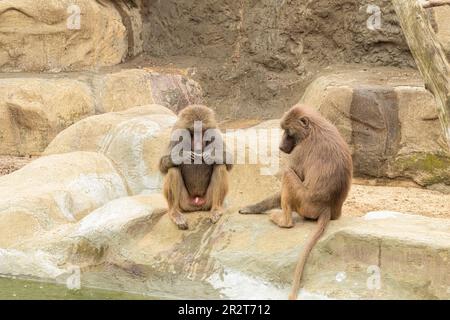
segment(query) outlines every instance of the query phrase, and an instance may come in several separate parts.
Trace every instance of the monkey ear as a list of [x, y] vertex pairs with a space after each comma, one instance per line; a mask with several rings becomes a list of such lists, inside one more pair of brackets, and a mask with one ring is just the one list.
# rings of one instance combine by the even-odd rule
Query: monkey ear
[[310, 122], [308, 118], [306, 117], [301, 117], [299, 120], [300, 123], [302, 127], [307, 128], [305, 129], [309, 128]]

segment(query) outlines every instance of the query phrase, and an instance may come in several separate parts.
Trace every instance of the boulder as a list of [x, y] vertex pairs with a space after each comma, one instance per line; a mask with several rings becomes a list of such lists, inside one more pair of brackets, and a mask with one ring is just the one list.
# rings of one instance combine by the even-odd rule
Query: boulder
[[202, 103], [202, 90], [196, 82], [181, 74], [156, 72], [149, 69], [120, 69], [116, 70], [103, 70], [98, 72], [66, 73], [55, 75], [30, 75], [18, 74], [12, 75], [4, 74], [0, 76], [0, 155], [13, 155], [18, 156], [39, 155], [59, 132], [76, 122], [88, 116], [105, 112], [126, 110], [133, 107], [158, 103], [177, 112], [191, 103]]
[[99, 153], [87, 152], [76, 152], [59, 155], [53, 155], [39, 158], [21, 169], [5, 176], [0, 177], [0, 192], [2, 196], [0, 200], [0, 247], [7, 248], [23, 241], [38, 237], [42, 233], [53, 229], [61, 225], [73, 223], [79, 220], [95, 209], [114, 199], [128, 195], [126, 182], [116, 170], [111, 160]]
[[450, 184], [450, 156], [441, 129], [433, 96], [424, 88], [423, 83], [416, 71], [387, 68], [349, 69], [334, 70], [315, 79], [306, 90], [301, 102], [318, 108], [323, 115], [335, 124], [352, 149], [355, 174], [369, 177], [410, 179], [423, 186], [438, 184]]
[[119, 64], [126, 57], [128, 49], [127, 31], [122, 21], [121, 16], [113, 3], [109, 1], [71, 0], [52, 1], [42, 0], [6, 0], [0, 2], [0, 72], [15, 72], [19, 71], [32, 72], [50, 71], [51, 72], [83, 70]]
[[198, 83], [187, 77], [181, 74], [175, 73], [165, 73], [157, 72], [151, 69], [125, 69], [100, 75], [94, 79], [94, 84], [100, 103], [98, 110], [99, 113], [124, 110], [132, 106], [137, 106], [151, 104], [159, 104], [177, 112], [188, 105], [193, 104], [201, 104], [203, 101], [203, 93]]
[[95, 103], [89, 86], [81, 81], [69, 79], [51, 79], [22, 77], [18, 78], [5, 77], [0, 79], [0, 154], [20, 156], [27, 155], [39, 155], [55, 136], [59, 132], [77, 121], [95, 113]]
[[112, 2], [122, 18], [122, 22], [127, 29], [128, 51], [128, 56], [133, 57], [139, 55], [143, 50], [143, 25], [142, 16], [141, 12], [143, 7], [143, 0], [124, 0], [118, 1], [114, 0], [110, 2]]
[[170, 129], [176, 120], [176, 116], [169, 109], [156, 105], [137, 107], [121, 112], [112, 112], [90, 117], [83, 120], [63, 131], [55, 138], [45, 151], [45, 155], [77, 151], [91, 151], [103, 154], [113, 161], [116, 167], [128, 183], [129, 191], [133, 194], [138, 194], [144, 190], [151, 192], [160, 190], [162, 179], [158, 169], [159, 157], [165, 150], [170, 140]]
[[[103, 273], [103, 281], [108, 281], [111, 286], [120, 286], [124, 290], [149, 294], [157, 292], [159, 296], [167, 298], [181, 298], [194, 297], [200, 299], [222, 298], [239, 299], [287, 299], [294, 269], [306, 239], [316, 226], [314, 222], [298, 219], [295, 228], [288, 230], [279, 228], [269, 221], [267, 215], [242, 216], [231, 209], [218, 224], [212, 225], [207, 221], [208, 213], [195, 213], [187, 215], [191, 230], [181, 233], [166, 215], [152, 222], [152, 226], [139, 237], [116, 250], [110, 250], [108, 257], [117, 268], [119, 276], [114, 278]], [[313, 251], [305, 271], [300, 298], [313, 299], [346, 299], [350, 298], [383, 299], [403, 299], [448, 298], [449, 269], [450, 241], [448, 234], [450, 226], [448, 220], [429, 218], [393, 212], [373, 212], [359, 218], [343, 218], [331, 223], [324, 236]], [[91, 274], [87, 273], [83, 277], [90, 286], [100, 285], [94, 274], [100, 272], [101, 267]], [[125, 280], [121, 271], [133, 275], [138, 278]], [[190, 285], [189, 293], [183, 292], [186, 285]]]

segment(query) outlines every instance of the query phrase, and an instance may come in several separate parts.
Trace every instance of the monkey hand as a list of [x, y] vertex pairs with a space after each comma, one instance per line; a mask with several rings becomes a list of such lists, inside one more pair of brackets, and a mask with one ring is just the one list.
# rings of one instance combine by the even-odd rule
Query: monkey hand
[[196, 156], [194, 152], [190, 151], [183, 151], [182, 159], [181, 159], [183, 164], [191, 164], [195, 162]]
[[211, 152], [204, 152], [202, 155], [204, 163], [210, 165], [216, 163], [216, 159], [215, 156], [213, 156]]
[[160, 158], [159, 167], [161, 173], [163, 174], [167, 174], [168, 170], [176, 166], [172, 160], [172, 159], [170, 155], [166, 155]]

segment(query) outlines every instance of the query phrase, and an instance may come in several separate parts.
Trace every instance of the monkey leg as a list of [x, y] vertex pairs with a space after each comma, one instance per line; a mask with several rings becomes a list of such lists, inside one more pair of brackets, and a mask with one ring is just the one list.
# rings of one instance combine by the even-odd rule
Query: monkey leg
[[229, 189], [228, 178], [228, 173], [226, 165], [216, 165], [213, 170], [210, 183], [207, 192], [207, 199], [211, 199], [211, 215], [210, 219], [212, 223], [216, 223], [224, 213], [223, 205], [224, 201]]
[[299, 210], [305, 196], [306, 190], [301, 180], [295, 172], [295, 171], [290, 168], [287, 168], [284, 173], [282, 179], [281, 206], [282, 210], [275, 212], [270, 215], [270, 220], [276, 224], [280, 227], [285, 228], [290, 228], [294, 226], [292, 215], [292, 211]]
[[186, 217], [181, 213], [181, 205], [182, 195], [186, 192], [184, 184], [182, 177], [181, 172], [178, 168], [170, 168], [166, 176], [164, 181], [163, 192], [166, 199], [168, 203], [168, 214], [171, 220], [177, 225], [179, 229], [184, 230], [188, 230], [188, 225]]
[[281, 200], [281, 204], [282, 210], [274, 212], [270, 215], [270, 220], [277, 225], [282, 228], [290, 228], [294, 226], [292, 215], [292, 201], [295, 200], [292, 195], [292, 191], [289, 187], [289, 185], [283, 182], [282, 185]]
[[241, 214], [260, 214], [272, 209], [279, 208], [281, 208], [281, 192], [279, 192], [274, 195], [271, 196], [260, 202], [250, 206], [248, 206], [239, 210], [240, 215]]

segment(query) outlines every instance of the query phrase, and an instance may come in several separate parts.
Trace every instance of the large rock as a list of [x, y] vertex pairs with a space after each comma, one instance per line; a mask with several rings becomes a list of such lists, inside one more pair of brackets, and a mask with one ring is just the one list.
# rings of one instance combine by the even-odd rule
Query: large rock
[[38, 237], [42, 232], [51, 230], [62, 224], [74, 223], [82, 218], [95, 209], [114, 199], [128, 195], [126, 182], [116, 170], [111, 160], [101, 154], [90, 152], [77, 152], [39, 158], [21, 169], [13, 173], [0, 178], [0, 192], [2, 196], [0, 200], [0, 247], [6, 248], [34, 237]]
[[[64, 153], [78, 147], [101, 152], [72, 152], [44, 157], [7, 176], [0, 178], [0, 193], [5, 196], [0, 201], [0, 275], [33, 277], [66, 283], [81, 273], [82, 285], [151, 295], [161, 298], [196, 298], [287, 299], [294, 268], [307, 237], [316, 227], [315, 222], [296, 218], [296, 226], [289, 230], [279, 228], [270, 222], [267, 215], [238, 215], [237, 209], [279, 189], [279, 180], [274, 174], [279, 159], [261, 164], [248, 165], [249, 160], [262, 151], [254, 148], [269, 142], [255, 139], [255, 129], [276, 129], [279, 121], [264, 122], [234, 135], [229, 130], [224, 137], [246, 138], [247, 142], [240, 140], [235, 144], [248, 152], [247, 164], [237, 164], [231, 174], [231, 189], [223, 218], [216, 224], [211, 224], [207, 212], [187, 214], [190, 230], [181, 232], [160, 209], [167, 205], [161, 194], [144, 194], [130, 197], [125, 186], [136, 182], [125, 169], [147, 160], [127, 155], [135, 148], [158, 152], [132, 141], [142, 136], [154, 141], [152, 120], [175, 118], [165, 109], [154, 105], [88, 118], [69, 128], [66, 137], [55, 140], [54, 150], [58, 149], [57, 140]], [[449, 220], [385, 211], [371, 213], [361, 217], [346, 217], [332, 222], [308, 261], [302, 285], [301, 298], [335, 298], [449, 298], [450, 226]], [[356, 197], [351, 197], [345, 207], [345, 213], [356, 210], [360, 216], [367, 206], [359, 197], [365, 199], [374, 194], [370, 187], [354, 186]], [[439, 198], [436, 192], [421, 190], [421, 196], [427, 199], [427, 193]], [[395, 209], [393, 203], [377, 203], [384, 209]], [[92, 143], [82, 143], [88, 135], [92, 136]], [[398, 195], [388, 191], [385, 192], [397, 200]], [[100, 153], [105, 149], [112, 161]], [[446, 197], [441, 195], [440, 200], [447, 204]], [[266, 140], [274, 138], [265, 133]], [[419, 210], [419, 206], [408, 207]]]
[[120, 69], [115, 70], [108, 69], [93, 73], [66, 73], [55, 75], [44, 75], [4, 74], [0, 75], [0, 155], [39, 155], [59, 132], [87, 116], [100, 113], [125, 110], [133, 107], [154, 104], [160, 104], [176, 112], [190, 104], [203, 103], [203, 94], [201, 88], [196, 82], [179, 73], [167, 73], [158, 72], [148, 69]]
[[130, 109], [126, 111], [108, 113], [87, 118], [75, 124], [59, 134], [45, 150], [44, 154], [52, 154], [79, 151], [90, 151], [99, 152], [110, 158], [128, 183], [129, 191], [133, 194], [137, 194], [145, 190], [153, 192], [161, 189], [162, 177], [159, 172], [158, 167], [159, 158], [170, 140], [170, 129], [176, 120], [176, 116], [167, 108], [157, 105], [150, 105]]
[[127, 32], [120, 14], [112, 2], [104, 1], [80, 0], [73, 1], [69, 0], [54, 1], [40, 0], [5, 0], [0, 2], [0, 70], [4, 72], [29, 71], [56, 71], [65, 70], [69, 71], [90, 69], [102, 66], [116, 65], [126, 57], [128, 49]]
[[109, 73], [102, 74], [94, 78], [94, 86], [99, 100], [98, 112], [105, 112], [125, 110], [131, 106], [138, 106], [150, 104], [159, 104], [169, 108], [176, 112], [190, 104], [200, 104], [203, 100], [203, 93], [198, 83], [187, 77], [181, 74], [175, 73], [163, 73], [155, 71], [151, 69], [127, 69]]
[[38, 155], [59, 132], [77, 121], [95, 113], [95, 103], [90, 89], [87, 84], [77, 80], [67, 79], [19, 78], [6, 78], [0, 78], [0, 154], [17, 155]]
[[123, 23], [127, 30], [128, 52], [128, 56], [134, 57], [143, 52], [143, 25], [142, 16], [143, 0], [119, 0], [121, 1], [114, 0], [110, 1], [114, 4], [122, 19], [122, 23]]
[[423, 83], [415, 71], [384, 68], [371, 69], [339, 70], [318, 77], [306, 90], [301, 102], [318, 108], [323, 115], [336, 125], [352, 149], [355, 173], [362, 176], [393, 178], [404, 178], [411, 179], [423, 186], [442, 183], [450, 185], [450, 156], [443, 138], [433, 96], [424, 88]]

